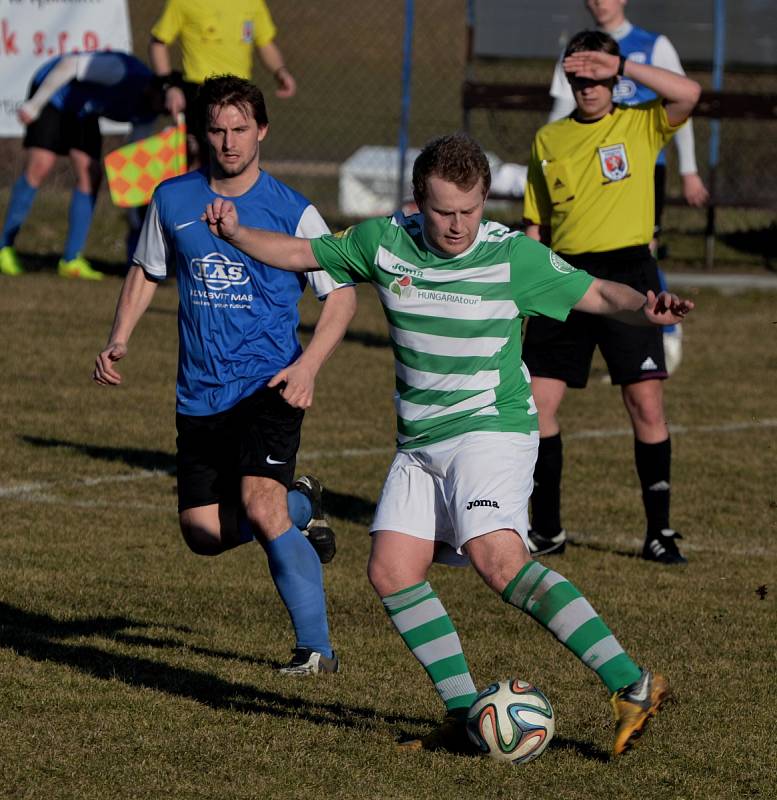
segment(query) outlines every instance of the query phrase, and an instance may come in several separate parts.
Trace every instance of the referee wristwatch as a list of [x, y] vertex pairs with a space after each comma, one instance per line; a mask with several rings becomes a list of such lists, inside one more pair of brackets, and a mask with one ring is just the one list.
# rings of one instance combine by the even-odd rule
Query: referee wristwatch
[[627, 59], [623, 55], [619, 55], [619, 62], [617, 72], [617, 77], [624, 77], [625, 64]]

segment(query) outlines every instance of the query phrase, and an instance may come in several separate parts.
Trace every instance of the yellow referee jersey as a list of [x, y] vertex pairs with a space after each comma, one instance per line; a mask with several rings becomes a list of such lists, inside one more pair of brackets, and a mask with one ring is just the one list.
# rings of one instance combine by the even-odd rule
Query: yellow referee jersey
[[524, 203], [524, 217], [528, 222], [551, 227], [551, 249], [563, 253], [600, 252], [649, 243], [653, 235], [654, 219], [654, 167], [658, 154], [679, 127], [671, 127], [661, 100], [632, 107], [615, 106], [613, 112], [594, 122], [580, 122], [569, 117], [546, 125], [537, 132], [532, 146]]
[[276, 29], [264, 0], [229, 0], [223, 3], [216, 3], [211, 0], [169, 0], [151, 32], [153, 36], [167, 45], [181, 37], [183, 76], [188, 81], [201, 84], [207, 77], [217, 74], [233, 74], [248, 80], [252, 75], [252, 51], [254, 46], [261, 47], [274, 40]]

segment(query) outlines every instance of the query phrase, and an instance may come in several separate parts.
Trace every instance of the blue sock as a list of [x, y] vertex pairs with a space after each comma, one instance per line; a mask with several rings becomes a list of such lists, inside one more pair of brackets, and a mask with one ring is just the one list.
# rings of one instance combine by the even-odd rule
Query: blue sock
[[96, 196], [92, 194], [82, 192], [74, 188], [71, 198], [68, 225], [68, 234], [63, 255], [64, 260], [68, 261], [74, 259], [83, 250], [92, 221]]
[[275, 539], [264, 544], [272, 577], [281, 598], [288, 611], [295, 631], [297, 647], [307, 647], [319, 652], [329, 658], [333, 657], [329, 636], [321, 564], [316, 553], [306, 538], [295, 525]]
[[2, 232], [0, 236], [0, 247], [12, 245], [20, 228], [26, 219], [38, 190], [28, 183], [24, 175], [21, 175], [13, 186]]
[[308, 497], [298, 490], [290, 490], [288, 494], [287, 502], [289, 515], [292, 522], [297, 528], [302, 529], [307, 528], [312, 516], [312, 506]]

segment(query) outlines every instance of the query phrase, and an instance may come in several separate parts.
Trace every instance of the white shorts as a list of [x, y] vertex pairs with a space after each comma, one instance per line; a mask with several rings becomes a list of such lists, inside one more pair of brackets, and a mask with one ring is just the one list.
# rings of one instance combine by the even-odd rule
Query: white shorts
[[434, 560], [446, 563], [467, 564], [467, 559], [462, 554], [462, 547], [469, 540], [495, 530], [514, 529], [528, 546], [528, 504], [533, 488], [533, 475], [539, 443], [539, 433], [472, 432], [423, 448], [397, 452], [384, 484], [370, 531], [391, 530], [443, 544]]

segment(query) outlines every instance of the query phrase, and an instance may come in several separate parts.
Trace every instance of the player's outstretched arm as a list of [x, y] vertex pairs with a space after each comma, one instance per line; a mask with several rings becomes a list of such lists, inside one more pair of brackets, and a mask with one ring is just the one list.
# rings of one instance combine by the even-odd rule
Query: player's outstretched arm
[[97, 356], [92, 376], [93, 380], [101, 385], [119, 385], [123, 379], [114, 365], [127, 354], [129, 339], [138, 321], [149, 305], [157, 288], [158, 283], [147, 276], [143, 269], [137, 265], [133, 265], [128, 272], [120, 294], [110, 335], [106, 346]]
[[608, 315], [628, 324], [637, 326], [656, 325], [660, 326], [675, 324], [682, 321], [694, 307], [693, 301], [682, 299], [669, 292], [662, 292], [657, 295], [649, 290], [646, 296], [625, 284], [599, 279], [595, 279], [580, 301], [574, 306], [575, 310], [596, 314]]
[[321, 269], [314, 256], [309, 240], [275, 232], [240, 225], [238, 212], [233, 202], [217, 197], [213, 203], [208, 204], [202, 217], [213, 234], [223, 239], [252, 257], [271, 266], [294, 272], [307, 272]]
[[355, 313], [357, 305], [356, 292], [354, 286], [342, 286], [329, 293], [326, 298], [311, 341], [297, 361], [282, 370], [273, 377], [268, 386], [273, 387], [285, 382], [281, 395], [293, 407], [306, 409], [312, 406], [315, 380], [318, 373], [340, 343]]
[[35, 121], [39, 116], [42, 110], [56, 91], [77, 78], [78, 57], [74, 54], [63, 57], [47, 75], [37, 88], [34, 94], [19, 107], [16, 115], [23, 124], [28, 125]]

